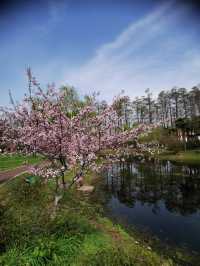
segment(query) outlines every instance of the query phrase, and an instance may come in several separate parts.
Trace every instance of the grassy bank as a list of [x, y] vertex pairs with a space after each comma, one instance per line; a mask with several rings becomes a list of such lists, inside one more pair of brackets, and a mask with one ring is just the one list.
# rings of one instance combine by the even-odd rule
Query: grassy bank
[[158, 127], [154, 129], [153, 128], [152, 132], [147, 135], [141, 136], [139, 139], [140, 142], [145, 144], [152, 143], [152, 142], [160, 145], [166, 148], [167, 149], [166, 151], [160, 150], [158, 155], [157, 151], [154, 156], [162, 160], [168, 160], [176, 162], [191, 164], [200, 164], [200, 147], [192, 148], [191, 143], [187, 143], [187, 149], [188, 150], [184, 151], [184, 143], [178, 140], [177, 135], [177, 133], [171, 129], [166, 129]]
[[4, 155], [0, 155], [0, 171], [3, 171], [13, 169], [20, 166], [24, 164], [34, 164], [39, 162], [43, 159], [42, 158], [41, 156], [28, 156], [16, 154], [8, 155], [2, 154]]
[[158, 156], [159, 159], [164, 160], [169, 160], [171, 161], [183, 163], [196, 165], [200, 165], [200, 150], [190, 150], [188, 151], [181, 151], [176, 153], [168, 152], [163, 153], [159, 155]]
[[[121, 226], [115, 225], [107, 218], [103, 216], [101, 206], [90, 200], [92, 199], [76, 192], [74, 188], [69, 191], [64, 193], [56, 213], [54, 205], [54, 187], [52, 183], [44, 185], [39, 182], [31, 186], [24, 181], [24, 175], [11, 181], [4, 186], [0, 188], [0, 251], [0, 265], [16, 266], [31, 265], [100, 265], [111, 265], [115, 266], [120, 265], [153, 265], [181, 265], [176, 263], [173, 256], [169, 257], [151, 248], [136, 236], [128, 234]], [[187, 260], [186, 265], [190, 265]], [[182, 255], [179, 254], [179, 260]]]

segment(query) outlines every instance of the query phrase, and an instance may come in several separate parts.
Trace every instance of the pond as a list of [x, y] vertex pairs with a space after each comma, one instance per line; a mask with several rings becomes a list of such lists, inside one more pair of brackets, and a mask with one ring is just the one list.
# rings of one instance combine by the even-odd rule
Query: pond
[[109, 215], [117, 221], [131, 227], [133, 226], [141, 231], [150, 233], [169, 244], [188, 248], [194, 251], [200, 251], [200, 166], [192, 167], [184, 165], [177, 165], [168, 161], [162, 162], [141, 163], [141, 162], [132, 161], [112, 165], [110, 169], [103, 173], [104, 178], [100, 186], [101, 190], [101, 197], [104, 197], [104, 203]]

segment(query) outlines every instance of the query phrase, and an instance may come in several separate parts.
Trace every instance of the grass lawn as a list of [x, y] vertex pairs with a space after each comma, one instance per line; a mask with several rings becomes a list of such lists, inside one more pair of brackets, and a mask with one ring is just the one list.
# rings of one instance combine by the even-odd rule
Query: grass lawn
[[42, 158], [41, 156], [28, 156], [16, 154], [14, 155], [0, 155], [0, 171], [3, 171], [13, 169], [24, 164], [34, 164], [39, 162], [43, 159]]
[[[136, 265], [140, 266], [173, 265], [183, 265], [176, 263], [174, 256], [169, 256], [150, 247], [136, 236], [128, 234], [121, 226], [113, 224], [109, 219], [103, 216], [102, 207], [93, 201], [91, 196], [86, 197], [79, 193], [73, 188], [71, 190], [64, 192], [63, 197], [59, 203], [58, 208], [55, 213], [54, 200], [54, 187], [52, 182], [45, 184], [38, 182], [33, 185], [29, 185], [24, 180], [26, 174], [5, 184], [0, 190], [0, 265], [5, 266], [42, 265], [98, 266], [121, 266]], [[176, 255], [176, 260], [182, 260], [182, 254]], [[191, 260], [188, 257], [185, 265], [190, 265]]]
[[167, 154], [161, 154], [160, 153], [159, 158], [163, 160], [168, 160], [172, 161], [181, 162], [189, 164], [200, 165], [200, 150], [188, 150], [190, 151], [185, 151], [179, 152], [175, 154], [165, 153]]

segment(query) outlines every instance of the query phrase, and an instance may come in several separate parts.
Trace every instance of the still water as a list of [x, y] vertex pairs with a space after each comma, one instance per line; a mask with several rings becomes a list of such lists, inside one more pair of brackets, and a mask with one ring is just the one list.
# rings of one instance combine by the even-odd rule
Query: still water
[[122, 223], [128, 226], [132, 226], [144, 232], [148, 232], [154, 235], [163, 241], [181, 247], [186, 247], [191, 250], [200, 251], [200, 167], [191, 167], [184, 165], [177, 165], [167, 161], [165, 162], [144, 163], [138, 162], [127, 162], [113, 165], [104, 175], [103, 183], [101, 185], [101, 190], [105, 192], [105, 205], [109, 213], [117, 222]]

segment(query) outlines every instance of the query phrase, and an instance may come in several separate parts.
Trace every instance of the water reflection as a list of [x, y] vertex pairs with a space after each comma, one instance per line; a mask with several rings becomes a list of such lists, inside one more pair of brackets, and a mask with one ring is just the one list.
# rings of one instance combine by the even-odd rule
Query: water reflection
[[114, 164], [108, 171], [104, 173], [104, 190], [106, 190], [106, 204], [114, 217], [120, 220], [124, 220], [129, 225], [135, 225], [141, 228], [146, 228], [162, 239], [168, 239], [174, 243], [188, 246], [193, 249], [198, 250], [200, 249], [200, 171], [200, 167], [192, 167], [184, 165], [177, 165], [167, 162], [142, 163], [138, 162], [126, 162], [118, 164]]

